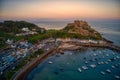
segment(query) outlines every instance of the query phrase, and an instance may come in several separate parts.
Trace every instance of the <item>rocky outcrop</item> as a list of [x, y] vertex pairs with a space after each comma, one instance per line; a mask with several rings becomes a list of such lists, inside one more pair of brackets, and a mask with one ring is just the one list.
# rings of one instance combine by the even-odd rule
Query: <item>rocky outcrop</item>
[[68, 23], [67, 25], [63, 30], [68, 32], [69, 33], [76, 33], [81, 35], [84, 36], [98, 37], [101, 37], [101, 35], [96, 31], [89, 26], [91, 25], [87, 25], [89, 24], [85, 21], [79, 20], [75, 20], [74, 23]]

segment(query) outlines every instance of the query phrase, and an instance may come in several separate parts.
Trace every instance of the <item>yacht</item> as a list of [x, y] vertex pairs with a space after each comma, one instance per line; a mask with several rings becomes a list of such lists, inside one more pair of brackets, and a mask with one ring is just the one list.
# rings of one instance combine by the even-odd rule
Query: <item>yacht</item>
[[108, 69], [106, 69], [106, 72], [110, 73], [112, 72]]
[[101, 71], [100, 73], [103, 75], [105, 75], [105, 72]]
[[95, 64], [91, 64], [90, 67], [95, 68], [97, 66]]
[[89, 61], [85, 61], [85, 64], [89, 63], [87, 62]]
[[102, 61], [99, 63], [104, 64], [104, 62]]
[[97, 56], [98, 55], [94, 53], [93, 56]]
[[120, 76], [116, 75], [115, 76], [116, 79], [120, 79]]
[[81, 72], [82, 72], [81, 68], [78, 68], [78, 71]]
[[118, 56], [115, 57], [118, 59], [120, 59], [120, 57]]
[[54, 62], [50, 61], [47, 63], [51, 64]]
[[100, 62], [96, 63], [99, 65], [102, 63]]
[[112, 60], [108, 59], [109, 62], [112, 62], [110, 61]]
[[107, 58], [109, 55], [110, 54], [106, 54]]
[[111, 67], [114, 69], [116, 67], [112, 65]]
[[89, 68], [86, 66], [82, 66], [82, 69], [87, 70]]

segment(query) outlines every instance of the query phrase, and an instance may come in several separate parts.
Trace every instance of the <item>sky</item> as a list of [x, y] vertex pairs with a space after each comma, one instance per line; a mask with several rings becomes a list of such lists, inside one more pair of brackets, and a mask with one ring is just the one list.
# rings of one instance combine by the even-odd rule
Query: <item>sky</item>
[[86, 18], [107, 19], [120, 19], [120, 0], [0, 0], [0, 19], [4, 20], [11, 19], [64, 19], [81, 18]]

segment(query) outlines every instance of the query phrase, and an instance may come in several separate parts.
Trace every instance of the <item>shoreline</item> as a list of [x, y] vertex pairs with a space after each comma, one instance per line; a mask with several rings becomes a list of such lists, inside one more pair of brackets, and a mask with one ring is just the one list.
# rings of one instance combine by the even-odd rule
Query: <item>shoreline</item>
[[56, 47], [54, 48], [53, 48], [47, 52], [43, 53], [41, 56], [36, 58], [30, 62], [28, 62], [30, 63], [26, 65], [28, 66], [23, 66], [23, 68], [18, 71], [16, 75], [17, 76], [13, 75], [14, 76], [16, 77], [13, 77], [14, 78], [10, 80], [24, 80], [27, 74], [40, 63], [44, 60], [49, 56], [53, 54], [50, 53], [52, 53], [58, 48]]
[[[64, 48], [58, 46], [58, 47], [53, 48], [47, 52], [43, 53], [40, 57], [35, 58], [34, 62], [33, 59], [28, 65], [23, 67], [21, 71], [21, 68], [18, 72], [18, 74], [16, 74], [16, 76], [11, 80], [24, 80], [27, 74], [40, 63], [44, 60], [49, 56], [53, 54], [54, 51], [59, 52], [61, 51], [59, 50], [64, 50], [62, 51], [67, 50], [77, 50], [84, 47], [98, 47], [107, 48], [118, 51], [120, 52], [120, 50], [119, 46], [115, 46], [118, 47], [118, 49], [113, 47], [111, 47], [116, 45], [112, 45], [108, 44], [110, 45], [106, 44], [82, 44], [72, 43], [72, 46], [66, 47], [67, 48], [62, 47]], [[62, 45], [64, 45], [63, 43]]]
[[120, 47], [110, 43], [102, 44], [94, 44], [88, 43], [84, 44], [76, 43], [78, 42], [74, 43], [68, 42], [67, 45], [69, 44], [71, 46], [66, 46], [66, 42], [64, 47], [64, 44], [61, 45], [63, 46], [58, 47], [59, 51], [62, 50], [75, 50], [82, 49], [84, 47], [95, 47], [108, 48], [112, 50], [116, 50], [116, 51], [120, 52]]

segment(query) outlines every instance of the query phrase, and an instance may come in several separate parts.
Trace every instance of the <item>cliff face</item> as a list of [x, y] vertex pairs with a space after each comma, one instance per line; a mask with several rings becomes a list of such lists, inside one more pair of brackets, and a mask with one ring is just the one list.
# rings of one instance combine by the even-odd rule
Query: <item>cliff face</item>
[[96, 31], [90, 27], [86, 21], [75, 20], [74, 23], [68, 23], [67, 25], [63, 30], [68, 32], [69, 33], [76, 33], [81, 35], [84, 36], [99, 37], [97, 36], [101, 37], [101, 35]]

